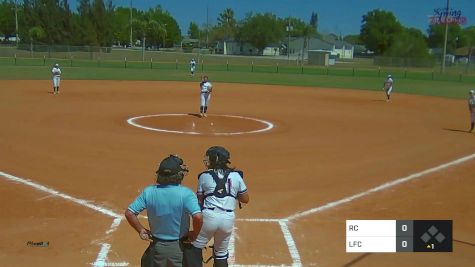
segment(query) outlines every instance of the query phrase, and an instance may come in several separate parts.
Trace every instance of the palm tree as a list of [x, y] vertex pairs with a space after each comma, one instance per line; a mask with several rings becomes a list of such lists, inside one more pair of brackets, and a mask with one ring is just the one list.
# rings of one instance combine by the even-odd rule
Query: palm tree
[[137, 30], [142, 37], [142, 59], [144, 62], [145, 58], [145, 49], [146, 37], [149, 36], [153, 36], [157, 35], [164, 30], [164, 26], [159, 24], [156, 20], [145, 18], [147, 19], [139, 20], [133, 20], [132, 24]]
[[303, 29], [302, 34], [304, 38], [302, 53], [301, 63], [303, 66], [305, 50], [308, 49], [308, 43], [311, 37], [317, 36], [316, 35], [316, 30], [314, 26], [310, 24], [307, 24]]
[[46, 35], [46, 34], [43, 28], [39, 26], [36, 26], [29, 29], [28, 33], [30, 40], [30, 54], [32, 57], [33, 53], [33, 41], [36, 40], [43, 39]]

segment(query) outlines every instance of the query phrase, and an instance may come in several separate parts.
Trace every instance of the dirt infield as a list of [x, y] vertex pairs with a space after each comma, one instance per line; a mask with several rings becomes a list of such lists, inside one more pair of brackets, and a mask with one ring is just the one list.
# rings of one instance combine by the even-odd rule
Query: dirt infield
[[[239, 210], [231, 256], [236, 265], [353, 266], [471, 266], [475, 261], [475, 206], [473, 198], [475, 159], [469, 158], [460, 163], [453, 161], [475, 153], [475, 135], [464, 132], [470, 124], [465, 101], [432, 97], [395, 94], [392, 102], [386, 103], [382, 92], [357, 91], [319, 88], [249, 85], [215, 83], [208, 118], [198, 118], [199, 96], [198, 82], [62, 81], [61, 95], [52, 95], [50, 81], [0, 81], [0, 114], [1, 118], [0, 145], [0, 198], [3, 210], [0, 225], [0, 266], [126, 266], [139, 266], [140, 257], [146, 245], [120, 215], [146, 185], [154, 182], [154, 173], [160, 160], [171, 153], [181, 155], [192, 171], [184, 180], [184, 184], [194, 189], [197, 183], [196, 176], [203, 169], [202, 154], [211, 145], [222, 145], [230, 149], [232, 165], [244, 171], [251, 198], [250, 204]], [[346, 219], [454, 219], [454, 253], [345, 253], [345, 223]], [[408, 181], [373, 192], [368, 192], [372, 188], [446, 163], [451, 163]], [[135, 121], [146, 127], [184, 133], [159, 132], [133, 126], [126, 121], [135, 117], [159, 114], [181, 114], [176, 116], [148, 117]], [[362, 193], [367, 192], [360, 197], [321, 209], [330, 203]], [[48, 246], [36, 247], [26, 244], [30, 242], [49, 241]], [[273, 124], [271, 129], [257, 133], [244, 133], [268, 127], [263, 121]], [[216, 133], [241, 133], [234, 135], [216, 135]]]

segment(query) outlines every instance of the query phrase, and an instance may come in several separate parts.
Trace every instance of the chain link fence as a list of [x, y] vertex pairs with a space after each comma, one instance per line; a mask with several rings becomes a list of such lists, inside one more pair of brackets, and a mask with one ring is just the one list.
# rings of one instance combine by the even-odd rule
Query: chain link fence
[[185, 53], [177, 49], [178, 52], [145, 50], [138, 48], [102, 47], [88, 46], [54, 46], [22, 44], [18, 46], [0, 46], [0, 65], [37, 66], [44, 66], [59, 63], [63, 66], [78, 67], [160, 69], [188, 71], [191, 58], [198, 59], [197, 72], [214, 71], [302, 74], [365, 77], [384, 77], [389, 73], [398, 78], [429, 80], [437, 80], [475, 82], [475, 65], [469, 61], [465, 64], [453, 64], [448, 66], [445, 73], [441, 73], [440, 62], [432, 58], [424, 59], [378, 57], [340, 61], [330, 66], [317, 66], [307, 65], [295, 60], [289, 60], [285, 58], [260, 56], [256, 57], [244, 56], [230, 56], [193, 53]]

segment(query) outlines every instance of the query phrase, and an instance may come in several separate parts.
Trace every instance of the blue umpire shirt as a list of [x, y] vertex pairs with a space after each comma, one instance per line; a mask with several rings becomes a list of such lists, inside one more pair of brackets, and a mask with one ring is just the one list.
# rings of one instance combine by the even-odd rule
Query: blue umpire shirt
[[167, 240], [176, 240], [185, 236], [189, 230], [189, 216], [201, 212], [196, 195], [188, 188], [178, 184], [164, 185], [157, 184], [146, 187], [143, 191], [127, 209], [137, 215], [146, 208], [151, 232], [157, 238]]

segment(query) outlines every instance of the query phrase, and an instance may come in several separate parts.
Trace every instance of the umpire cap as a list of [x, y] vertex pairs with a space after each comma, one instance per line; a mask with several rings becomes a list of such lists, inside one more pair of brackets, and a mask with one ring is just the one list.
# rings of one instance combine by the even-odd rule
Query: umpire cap
[[177, 178], [181, 180], [185, 175], [188, 171], [188, 169], [181, 158], [176, 155], [171, 155], [166, 158], [162, 160], [156, 172], [158, 178]]

